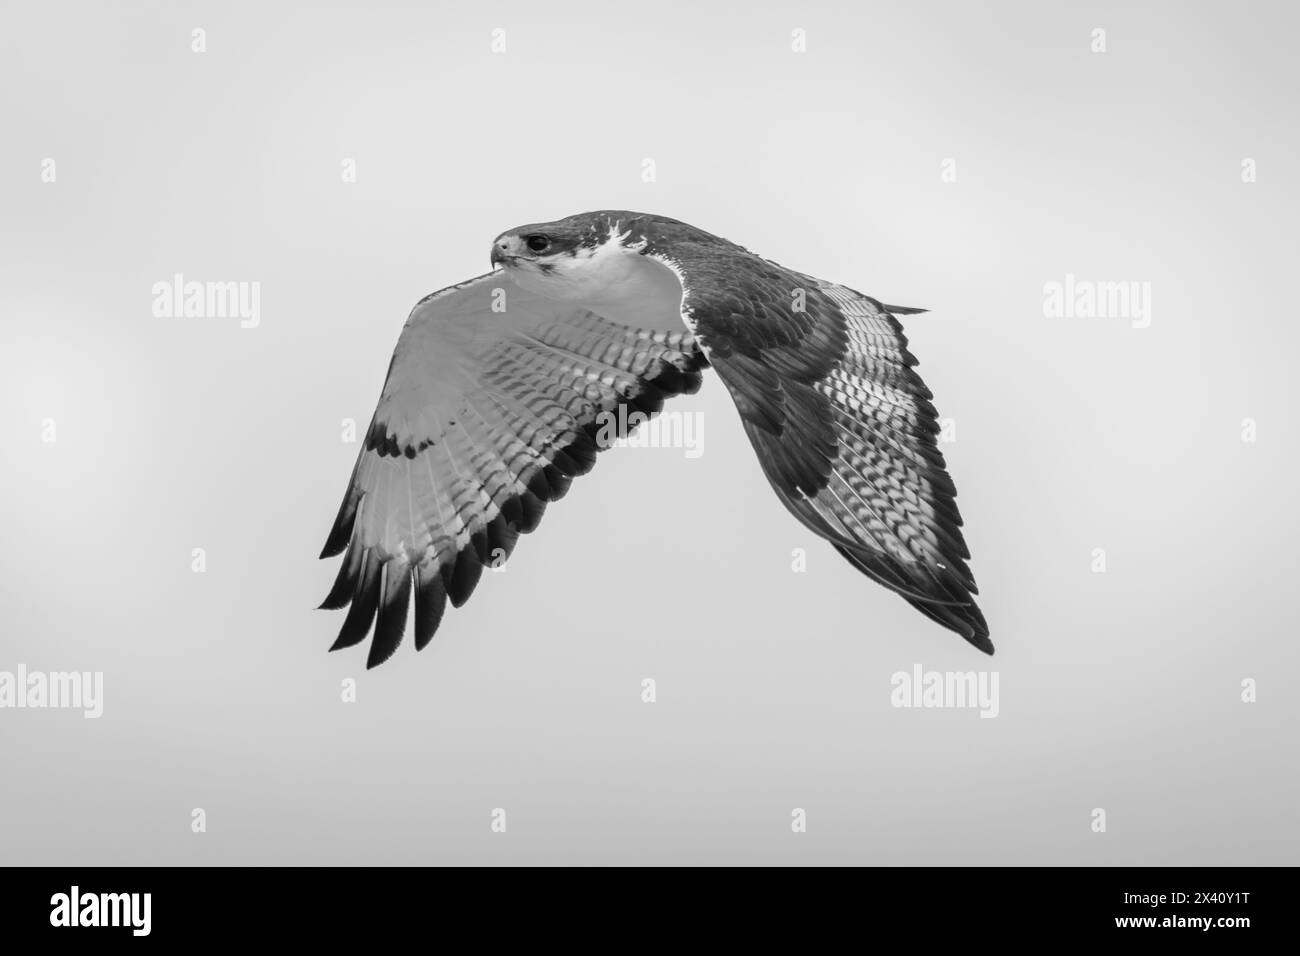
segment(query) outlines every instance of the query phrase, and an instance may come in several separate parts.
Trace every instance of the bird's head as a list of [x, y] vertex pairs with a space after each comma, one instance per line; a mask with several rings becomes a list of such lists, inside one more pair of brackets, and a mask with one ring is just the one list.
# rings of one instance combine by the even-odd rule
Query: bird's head
[[571, 216], [554, 222], [529, 224], [506, 231], [494, 239], [491, 250], [491, 262], [505, 271], [518, 285], [547, 298], [563, 300], [599, 300], [628, 279], [638, 267], [637, 262], [675, 221], [633, 212], [615, 211], [598, 211]]
[[552, 272], [558, 263], [566, 259], [575, 259], [581, 254], [587, 255], [606, 241], [606, 236], [602, 235], [592, 213], [552, 222], [528, 224], [506, 231], [494, 239], [491, 251], [491, 262], [506, 269], [519, 268], [544, 273]]

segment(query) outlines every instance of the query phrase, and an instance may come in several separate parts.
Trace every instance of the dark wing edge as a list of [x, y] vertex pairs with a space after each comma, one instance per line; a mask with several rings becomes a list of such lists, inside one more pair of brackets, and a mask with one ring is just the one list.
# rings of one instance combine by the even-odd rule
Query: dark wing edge
[[[970, 570], [954, 486], [938, 443], [940, 428], [931, 393], [914, 369], [917, 363], [894, 311], [909, 314], [925, 310], [891, 307], [846, 287], [815, 279], [753, 256], [733, 253], [721, 269], [703, 256], [676, 263], [689, 290], [684, 308], [704, 352], [730, 391], [770, 484], [788, 510], [807, 528], [831, 543], [857, 570], [906, 599], [916, 609], [986, 653], [994, 653], [987, 623], [973, 596], [979, 592]], [[804, 308], [791, 309], [792, 291], [804, 292]]]
[[[414, 601], [414, 645], [420, 651], [429, 644], [450, 604], [464, 606], [478, 585], [485, 567], [497, 567], [510, 555], [519, 537], [536, 529], [548, 504], [565, 496], [574, 478], [592, 469], [598, 452], [636, 427], [639, 412], [648, 419], [659, 412], [668, 397], [697, 392], [707, 362], [691, 334], [632, 329], [580, 310], [503, 338], [492, 347], [455, 416], [478, 419], [441, 435], [418, 434], [392, 424], [407, 384], [393, 381], [399, 357], [412, 335], [412, 321], [404, 328], [376, 411], [321, 557], [346, 553], [333, 586], [320, 608], [349, 610], [331, 650], [358, 645], [374, 629], [366, 666], [371, 669], [391, 657], [403, 638], [410, 602]], [[393, 512], [405, 517], [412, 527], [399, 541], [376, 540], [380, 526], [391, 536]], [[441, 314], [423, 320], [455, 323], [456, 296], [449, 296]], [[417, 422], [437, 419], [406, 408], [406, 418]], [[421, 511], [414, 500], [418, 496], [437, 505]], [[449, 294], [479, 280], [442, 290]], [[403, 370], [420, 372], [418, 360]], [[402, 493], [411, 504], [401, 511]]]

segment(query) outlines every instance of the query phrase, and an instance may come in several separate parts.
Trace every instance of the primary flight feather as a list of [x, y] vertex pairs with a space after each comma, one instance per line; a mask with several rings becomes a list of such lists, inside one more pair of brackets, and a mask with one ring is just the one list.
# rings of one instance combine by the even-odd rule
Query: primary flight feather
[[699, 389], [703, 371], [712, 366], [730, 392], [765, 474], [781, 501], [805, 526], [831, 543], [855, 567], [988, 654], [994, 649], [978, 606], [952, 483], [937, 445], [937, 415], [895, 315], [924, 311], [887, 305], [848, 288], [792, 271], [698, 228], [664, 217], [624, 211], [599, 211], [509, 230], [491, 244], [494, 271], [432, 294], [416, 304], [401, 333], [378, 405], [322, 556], [346, 555], [323, 608], [350, 608], [332, 650], [356, 645], [374, 630], [366, 666], [384, 662], [399, 646], [413, 601], [415, 647], [427, 646], [446, 610], [467, 602], [484, 569], [507, 559], [520, 534], [535, 530], [549, 502], [558, 500], [628, 423], [658, 412], [667, 398]]

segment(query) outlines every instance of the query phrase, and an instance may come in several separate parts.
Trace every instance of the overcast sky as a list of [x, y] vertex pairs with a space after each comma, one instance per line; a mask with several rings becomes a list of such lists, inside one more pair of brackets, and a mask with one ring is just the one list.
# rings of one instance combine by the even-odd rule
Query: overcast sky
[[[1294, 8], [1285, 4], [664, 3], [179, 5], [22, 4], [0, 31], [0, 485], [7, 525], [0, 557], [0, 670], [103, 672], [103, 713], [0, 708], [0, 858], [11, 863], [1295, 863], [1297, 847], [1295, 533], [1296, 171]], [[357, 454], [346, 421], [364, 432], [405, 315], [422, 295], [487, 270], [489, 240], [506, 228], [599, 208], [630, 208], [681, 218], [792, 267], [928, 313], [905, 319], [913, 350], [948, 427], [947, 455], [997, 656], [989, 659], [856, 572], [790, 517], [771, 493], [719, 381], [670, 407], [697, 422], [699, 446], [611, 450], [419, 655], [407, 642], [385, 666], [366, 673], [364, 648], [327, 655], [343, 615], [318, 610], [338, 563], [317, 560]], [[998, 673], [999, 712], [893, 707], [891, 677], [924, 671]], [[175, 278], [257, 290], [257, 315], [166, 316], [154, 288]]]

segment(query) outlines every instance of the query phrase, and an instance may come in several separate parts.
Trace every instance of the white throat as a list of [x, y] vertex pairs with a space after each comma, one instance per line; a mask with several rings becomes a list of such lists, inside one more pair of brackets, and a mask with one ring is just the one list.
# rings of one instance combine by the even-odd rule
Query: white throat
[[548, 299], [573, 303], [621, 323], [636, 327], [675, 331], [684, 329], [680, 311], [682, 287], [674, 273], [662, 264], [640, 253], [641, 245], [624, 243], [628, 235], [612, 230], [605, 242], [587, 249], [581, 249], [574, 256], [562, 255], [544, 260], [553, 267], [544, 271], [535, 263], [524, 262], [509, 269], [509, 276], [522, 288]]

